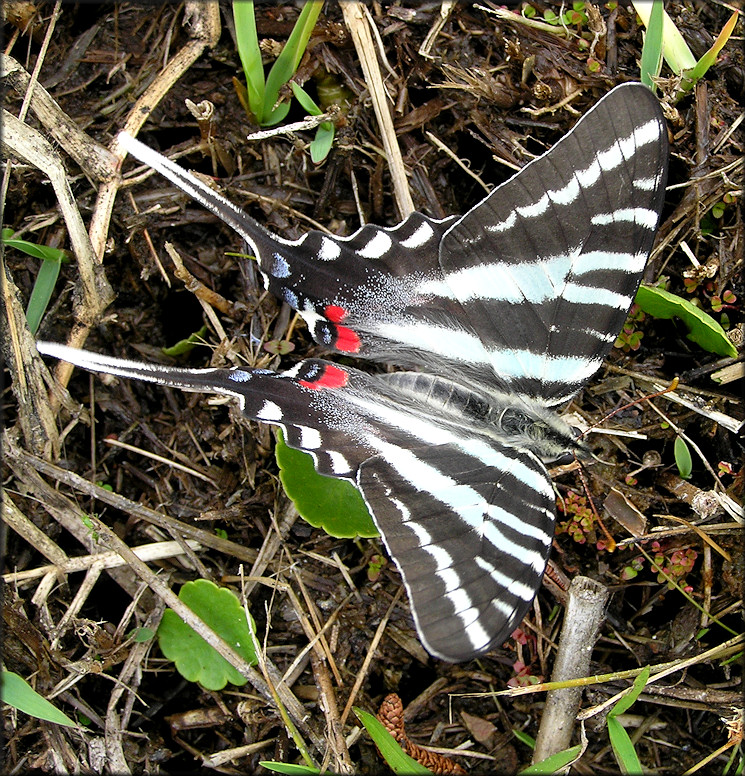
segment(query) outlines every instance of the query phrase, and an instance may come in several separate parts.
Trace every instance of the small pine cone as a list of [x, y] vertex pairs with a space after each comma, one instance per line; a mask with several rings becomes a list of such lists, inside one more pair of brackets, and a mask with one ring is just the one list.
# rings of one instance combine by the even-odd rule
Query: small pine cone
[[396, 693], [391, 693], [384, 698], [377, 714], [377, 718], [386, 728], [396, 741], [400, 744], [406, 740], [406, 736], [404, 728], [403, 711], [403, 706], [400, 698]]
[[405, 753], [429, 769], [437, 776], [465, 776], [466, 772], [461, 766], [443, 755], [426, 750], [409, 740], [405, 732], [402, 701], [397, 694], [392, 693], [385, 697], [379, 709], [377, 717], [401, 747]]

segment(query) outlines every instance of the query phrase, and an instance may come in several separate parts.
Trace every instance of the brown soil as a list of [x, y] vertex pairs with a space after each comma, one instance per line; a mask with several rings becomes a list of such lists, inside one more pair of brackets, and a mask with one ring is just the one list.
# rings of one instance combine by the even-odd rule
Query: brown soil
[[[619, 546], [611, 553], [591, 511], [581, 532], [559, 531], [552, 559], [558, 581], [545, 584], [519, 636], [479, 661], [453, 666], [428, 657], [417, 640], [398, 574], [390, 562], [376, 575], [370, 563], [385, 552], [379, 540], [334, 538], [298, 518], [279, 486], [272, 431], [242, 419], [234, 406], [156, 386], [57, 371], [70, 393], [47, 394], [44, 371], [15, 308], [28, 302], [40, 262], [7, 248], [3, 322], [6, 525], [3, 663], [80, 724], [67, 729], [4, 707], [6, 772], [263, 772], [258, 761], [302, 762], [283, 715], [287, 708], [253, 683], [212, 692], [182, 678], [153, 639], [137, 642], [138, 628], [156, 629], [165, 606], [154, 579], [177, 591], [184, 582], [204, 578], [246, 594], [276, 679], [294, 664], [287, 690], [306, 711], [298, 734], [316, 763], [334, 772], [377, 773], [384, 767], [367, 733], [356, 734], [352, 705], [375, 712], [389, 692], [402, 697], [408, 741], [444, 749], [464, 748], [454, 759], [470, 773], [513, 773], [529, 764], [531, 752], [514, 734], [537, 735], [545, 693], [493, 698], [486, 693], [549, 678], [562, 621], [562, 581], [581, 572], [609, 586], [613, 597], [593, 658], [592, 673], [606, 674], [670, 662], [678, 669], [648, 687], [626, 716], [639, 760], [650, 773], [679, 774], [713, 756], [701, 773], [741, 767], [741, 645], [728, 646], [742, 629], [742, 531], [722, 502], [735, 505], [742, 487], [741, 449], [723, 418], [740, 419], [741, 370], [730, 382], [714, 382], [718, 370], [733, 363], [690, 342], [680, 321], [646, 318], [635, 325], [644, 334], [638, 350], [614, 349], [606, 367], [572, 403], [590, 423], [654, 390], [646, 377], [666, 385], [675, 375], [700, 412], [662, 397], [623, 409], [610, 424], [638, 435], [605, 438], [583, 480], [572, 466], [554, 480], [566, 504], [589, 491], [599, 510], [613, 487], [646, 518], [645, 543], [631, 542], [630, 508], [608, 502], [603, 521]], [[399, 220], [381, 137], [356, 51], [337, 4], [328, 1], [297, 78], [315, 95], [323, 73], [331, 75], [332, 100], [348, 97], [333, 149], [323, 164], [314, 166], [307, 151], [312, 131], [247, 141], [256, 129], [241, 106], [231, 79], [243, 80], [228, 3], [220, 6], [221, 29], [212, 41], [182, 5], [62, 5], [49, 40], [52, 5], [6, 2], [5, 50], [20, 66], [6, 78], [5, 108], [19, 117], [27, 89], [22, 70], [32, 74], [88, 139], [83, 158], [111, 145], [168, 63], [193, 46], [202, 52], [149, 111], [139, 139], [216, 181], [226, 196], [276, 233], [295, 239], [313, 224], [346, 235], [359, 226], [358, 202], [368, 222], [389, 225]], [[383, 72], [415, 209], [436, 217], [463, 212], [485, 196], [480, 184], [453, 160], [458, 156], [484, 182], [494, 186], [556, 142], [592, 104], [618, 82], [638, 79], [643, 31], [628, 8], [598, 7], [604, 31], [592, 19], [569, 26], [567, 37], [506, 20], [461, 2], [447, 19], [427, 57], [418, 52], [440, 14], [440, 4], [370, 4], [384, 52]], [[81, 289], [78, 256], [64, 267], [37, 336], [125, 358], [168, 361], [161, 351], [206, 326], [205, 342], [177, 361], [192, 367], [234, 364], [284, 369], [320, 348], [262, 287], [235, 234], [156, 175], [143, 178], [130, 158], [109, 218], [104, 217], [105, 174], [74, 160], [56, 122], [38, 117], [36, 96], [22, 112], [27, 125], [53, 141], [85, 225], [101, 218], [93, 248], [104, 256], [92, 296]], [[669, 291], [693, 300], [736, 335], [742, 336], [742, 109], [745, 70], [737, 37], [693, 91], [668, 110], [671, 150], [668, 198], [647, 281], [667, 277]], [[8, 153], [3, 224], [36, 244], [72, 248], [53, 188], [31, 160]], [[729, 4], [667, 2], [666, 6], [697, 57], [705, 52], [731, 15]], [[70, 568], [68, 560], [118, 548], [187, 538], [200, 544], [146, 564]], [[586, 722], [587, 748], [573, 773], [617, 772], [602, 712]], [[284, 44], [298, 15], [295, 3], [257, 5], [258, 39]], [[232, 302], [210, 317], [176, 274], [163, 243], [170, 242], [195, 280]], [[631, 684], [627, 674], [586, 688], [582, 708], [598, 705]], [[695, 466], [688, 481], [679, 478], [672, 450], [678, 430], [689, 438]], [[200, 127], [184, 101], [213, 103], [214, 121]], [[671, 589], [650, 564], [658, 554], [680, 587]], [[276, 357], [259, 343], [287, 339], [295, 352]], [[304, 652], [311, 638], [332, 618], [315, 648]], [[304, 112], [295, 102], [286, 122], [303, 120]], [[538, 2], [534, 8], [560, 13], [559, 3]], [[667, 98], [676, 88], [671, 78], [660, 85]]]

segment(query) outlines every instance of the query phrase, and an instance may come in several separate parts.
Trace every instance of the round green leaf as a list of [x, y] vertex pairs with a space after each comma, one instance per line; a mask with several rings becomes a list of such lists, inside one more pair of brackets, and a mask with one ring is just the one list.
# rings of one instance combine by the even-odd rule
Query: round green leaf
[[[173, 611], [168, 609], [164, 614], [157, 632], [160, 647], [165, 657], [175, 662], [177, 670], [187, 680], [199, 683], [208, 690], [221, 690], [229, 682], [237, 686], [245, 685], [247, 679], [241, 674]], [[201, 579], [184, 584], [179, 594], [180, 599], [251, 665], [257, 662], [251, 634], [255, 628], [252, 618], [247, 622], [245, 613], [236, 596], [228, 589], [219, 587], [208, 580]]]
[[635, 300], [642, 310], [656, 318], [669, 319], [673, 317], [679, 317], [689, 330], [688, 338], [706, 350], [721, 356], [730, 357], [737, 357], [737, 350], [727, 337], [721, 326], [710, 316], [698, 308], [689, 301], [656, 287], [641, 286], [638, 291]]
[[280, 470], [280, 479], [287, 495], [294, 503], [300, 515], [314, 527], [320, 527], [333, 536], [341, 538], [351, 538], [357, 536], [368, 538], [379, 535], [360, 493], [349, 481], [322, 475], [315, 471], [313, 460], [309, 454], [288, 447], [283, 438], [282, 433], [278, 432], [275, 453]]

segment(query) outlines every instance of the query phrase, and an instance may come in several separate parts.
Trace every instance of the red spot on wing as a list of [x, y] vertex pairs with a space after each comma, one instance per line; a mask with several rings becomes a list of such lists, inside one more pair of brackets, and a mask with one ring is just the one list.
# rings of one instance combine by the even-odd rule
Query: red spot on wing
[[304, 387], [311, 389], [327, 389], [340, 388], [346, 386], [349, 376], [346, 371], [338, 367], [329, 364], [318, 377], [312, 381], [300, 380], [299, 383]]
[[334, 323], [340, 323], [348, 315], [348, 310], [338, 305], [327, 305], [324, 311], [325, 317], [330, 321]]
[[343, 326], [336, 326], [336, 338], [333, 346], [340, 351], [352, 353], [360, 352], [361, 342], [359, 336], [350, 328]]

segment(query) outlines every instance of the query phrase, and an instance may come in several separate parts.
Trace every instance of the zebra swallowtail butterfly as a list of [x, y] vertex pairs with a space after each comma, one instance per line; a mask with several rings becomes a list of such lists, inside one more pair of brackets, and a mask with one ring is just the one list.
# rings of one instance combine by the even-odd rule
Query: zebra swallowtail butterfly
[[465, 661], [503, 643], [521, 620], [538, 590], [552, 541], [556, 500], [544, 462], [582, 446], [571, 429], [553, 410], [576, 393], [602, 364], [623, 324], [651, 250], [663, 203], [668, 153], [666, 127], [657, 98], [642, 84], [625, 84], [610, 91], [551, 150], [531, 162], [464, 215], [438, 220], [415, 213], [393, 228], [366, 225], [346, 239], [314, 231], [293, 242], [274, 235], [183, 169], [129, 136], [119, 135], [122, 146], [221, 218], [246, 241], [257, 258], [267, 288], [302, 314], [315, 340], [330, 350], [417, 370], [375, 375], [324, 360], [308, 359], [281, 373], [257, 369], [183, 369], [115, 359], [50, 343], [39, 343], [40, 351], [93, 371], [236, 397], [247, 417], [283, 427], [288, 445], [311, 453], [319, 473], [349, 480], [359, 489], [404, 580], [419, 636], [430, 653], [446, 661]]

